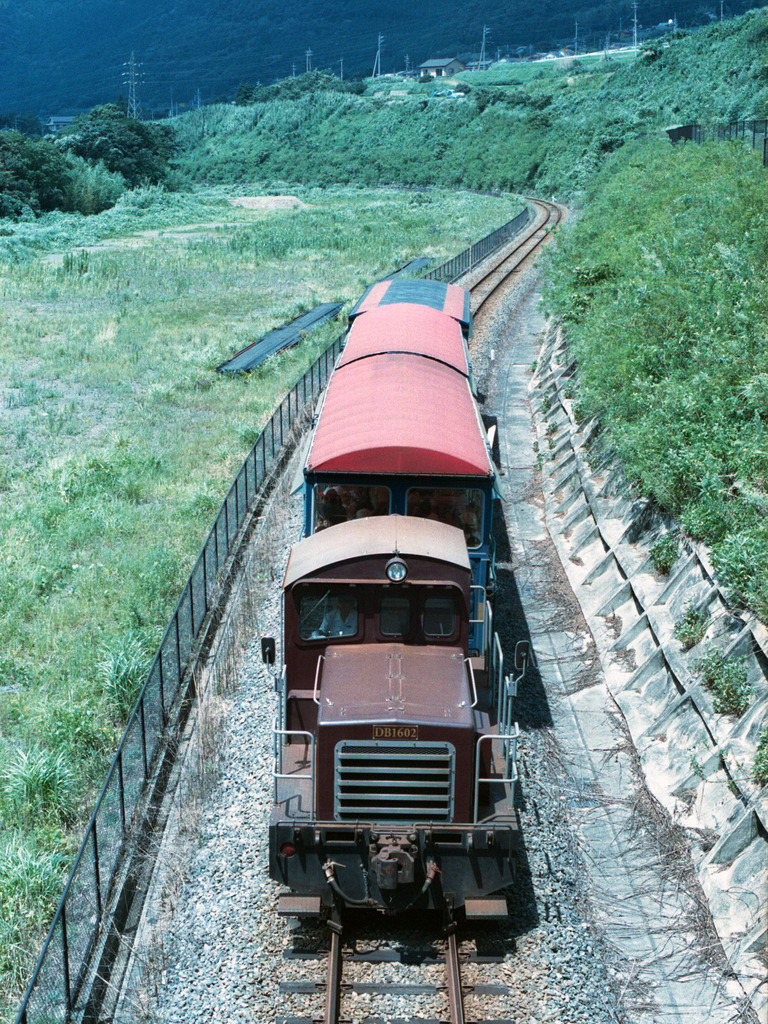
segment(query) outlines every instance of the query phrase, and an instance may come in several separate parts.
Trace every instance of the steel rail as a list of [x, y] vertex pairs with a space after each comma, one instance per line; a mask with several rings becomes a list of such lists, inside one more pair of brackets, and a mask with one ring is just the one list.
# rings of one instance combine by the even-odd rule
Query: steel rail
[[324, 1024], [338, 1024], [340, 1013], [342, 965], [342, 927], [339, 921], [332, 919], [328, 921], [330, 935], [330, 946], [328, 957], [325, 990]]
[[[476, 318], [486, 303], [521, 265], [545, 243], [554, 227], [558, 225], [563, 215], [562, 209], [554, 203], [540, 200], [530, 200], [543, 214], [543, 218], [538, 218], [508, 252], [471, 285], [470, 291], [474, 300], [480, 299], [473, 305], [472, 316]], [[483, 293], [483, 288], [491, 281], [490, 287]]]
[[445, 956], [447, 991], [450, 1015], [450, 1024], [465, 1024], [464, 1001], [464, 994], [462, 985], [457, 937], [455, 931], [447, 935]]

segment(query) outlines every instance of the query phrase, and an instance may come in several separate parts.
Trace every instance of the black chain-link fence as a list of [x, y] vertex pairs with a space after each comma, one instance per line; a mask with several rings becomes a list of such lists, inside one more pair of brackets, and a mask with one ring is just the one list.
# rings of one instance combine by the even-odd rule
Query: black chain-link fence
[[518, 232], [527, 223], [530, 216], [530, 210], [526, 207], [523, 211], [510, 221], [475, 243], [458, 255], [439, 267], [424, 275], [424, 279], [443, 281], [452, 281], [471, 270], [483, 259], [504, 244]]
[[[88, 994], [86, 982], [90, 957], [107, 923], [101, 918], [126, 840], [131, 834], [139, 802], [163, 744], [164, 732], [202, 626], [219, 593], [219, 575], [231, 552], [253, 502], [283, 450], [293, 426], [305, 408], [324, 389], [343, 344], [342, 335], [325, 350], [281, 402], [245, 460], [227, 494], [185, 586], [128, 723], [95, 808], [17, 1018], [17, 1024], [50, 1024], [68, 1021], [82, 1012]], [[529, 218], [528, 209], [426, 276], [431, 279], [451, 280], [467, 271], [519, 231]]]
[[742, 140], [762, 154], [763, 166], [768, 168], [768, 119], [737, 120], [726, 124], [713, 125], [691, 124], [668, 129], [667, 133], [674, 144], [680, 141], [692, 141], [698, 143], [711, 141]]
[[200, 629], [219, 592], [219, 578], [251, 506], [270, 471], [281, 454], [292, 427], [304, 409], [324, 388], [344, 340], [340, 336], [327, 348], [281, 402], [249, 454], [233, 482], [193, 568], [153, 662], [111, 766], [17, 1018], [17, 1024], [67, 1021], [83, 1009], [82, 1001], [88, 996], [83, 986], [88, 970], [89, 958], [100, 935], [102, 911], [143, 790], [155, 764], [172, 705], [176, 699]]

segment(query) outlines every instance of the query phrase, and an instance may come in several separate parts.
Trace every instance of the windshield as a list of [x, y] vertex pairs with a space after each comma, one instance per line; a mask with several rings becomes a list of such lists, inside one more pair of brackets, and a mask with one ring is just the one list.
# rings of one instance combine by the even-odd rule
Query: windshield
[[299, 603], [299, 633], [302, 640], [354, 636], [358, 633], [359, 615], [357, 597], [350, 591], [314, 590], [301, 595]]

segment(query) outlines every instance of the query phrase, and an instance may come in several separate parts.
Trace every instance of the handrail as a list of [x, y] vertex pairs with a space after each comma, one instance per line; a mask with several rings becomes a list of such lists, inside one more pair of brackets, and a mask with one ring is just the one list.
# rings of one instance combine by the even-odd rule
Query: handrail
[[[312, 733], [304, 730], [288, 730], [278, 727], [276, 723], [273, 727], [273, 738], [275, 754], [275, 766], [273, 770], [273, 791], [275, 804], [279, 804], [279, 781], [289, 781], [293, 782], [300, 781], [309, 782], [309, 815], [314, 805], [315, 783], [315, 738]], [[280, 737], [296, 737], [302, 736], [309, 738], [309, 773], [303, 774], [295, 772], [287, 773], [283, 771], [283, 745], [280, 741]]]
[[[479, 788], [481, 784], [492, 784], [496, 783], [506, 785], [514, 784], [519, 778], [516, 763], [516, 744], [519, 737], [519, 724], [515, 723], [513, 732], [504, 734], [495, 734], [489, 733], [480, 737], [476, 746], [475, 769], [474, 802], [474, 824], [479, 823]], [[505, 770], [508, 774], [503, 776], [480, 777], [481, 751], [481, 744], [488, 741], [492, 744], [495, 741], [505, 743], [503, 754], [505, 761]], [[491, 764], [493, 759], [491, 755]]]
[[321, 654], [318, 656], [313, 691], [313, 700], [316, 705], [320, 706], [320, 702], [317, 696], [321, 663], [325, 658], [325, 654]]
[[469, 674], [472, 692], [474, 696], [474, 699], [470, 706], [473, 709], [478, 705], [478, 696], [472, 663], [470, 658], [465, 658], [464, 660], [469, 669]]

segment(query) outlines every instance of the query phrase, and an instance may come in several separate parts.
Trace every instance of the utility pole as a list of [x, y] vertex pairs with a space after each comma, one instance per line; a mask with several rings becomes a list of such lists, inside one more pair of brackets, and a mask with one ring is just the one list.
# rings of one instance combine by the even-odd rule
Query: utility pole
[[383, 35], [379, 34], [378, 37], [377, 50], [373, 70], [373, 77], [376, 78], [381, 76], [381, 47], [384, 40]]
[[633, 5], [633, 47], [636, 51], [637, 47], [637, 10], [638, 4], [637, 0], [634, 0]]
[[137, 80], [139, 76], [139, 71], [140, 65], [136, 64], [134, 52], [132, 51], [129, 63], [123, 65], [127, 70], [123, 72], [123, 80], [128, 84], [128, 104], [127, 117], [139, 120], [141, 111], [137, 96]]
[[574, 50], [574, 55], [577, 55], [578, 51], [578, 22], [579, 21], [575, 20], [575, 27]]
[[306, 71], [308, 74], [311, 70], [311, 61], [312, 53], [311, 49], [307, 49], [305, 56], [306, 56]]
[[723, 17], [723, 0], [720, 0], [720, 20], [722, 23]]
[[486, 37], [491, 31], [484, 25], [483, 30], [480, 59], [479, 62], [479, 69], [481, 70], [484, 68], [486, 59]]
[[295, 78], [296, 76], [296, 66], [295, 61], [292, 65], [292, 77]]
[[406, 76], [408, 76], [410, 72], [410, 59], [408, 54], [406, 54], [405, 57], [405, 70]]
[[340, 80], [343, 81], [343, 58], [341, 58], [339, 62], [340, 64]]

